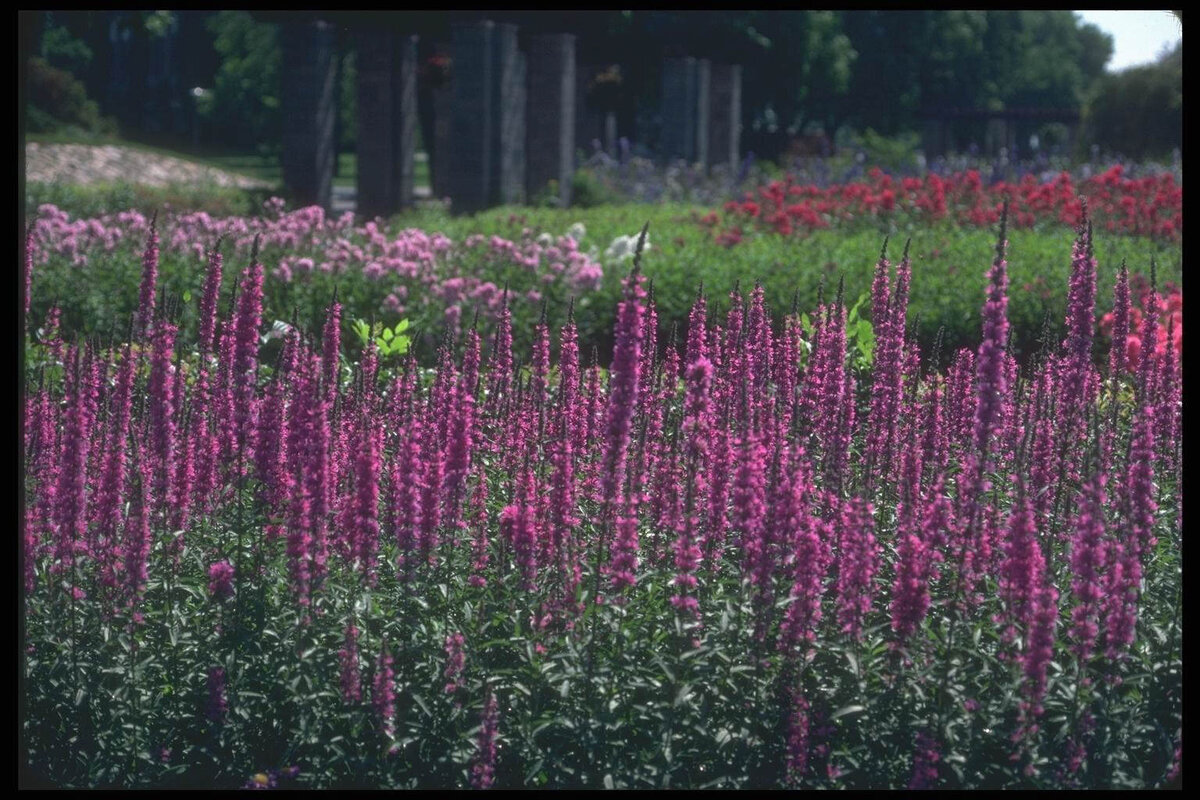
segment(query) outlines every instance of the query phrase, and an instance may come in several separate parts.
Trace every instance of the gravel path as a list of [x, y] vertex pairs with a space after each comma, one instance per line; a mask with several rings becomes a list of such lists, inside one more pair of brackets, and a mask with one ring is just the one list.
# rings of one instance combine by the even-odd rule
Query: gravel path
[[141, 150], [109, 145], [50, 144], [28, 143], [26, 147], [26, 180], [32, 182], [60, 182], [84, 184], [98, 182], [122, 181], [157, 186], [175, 183], [214, 183], [220, 186], [234, 186], [245, 189], [270, 188], [270, 184], [256, 179], [223, 171], [215, 168]]

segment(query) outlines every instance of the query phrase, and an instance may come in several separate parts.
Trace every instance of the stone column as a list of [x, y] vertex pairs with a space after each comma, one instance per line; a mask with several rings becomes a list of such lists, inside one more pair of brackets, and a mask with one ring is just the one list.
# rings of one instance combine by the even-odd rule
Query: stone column
[[599, 140], [603, 147], [603, 115], [589, 104], [588, 99], [589, 85], [599, 70], [595, 65], [576, 65], [576, 121], [575, 125], [576, 149], [582, 151], [585, 159], [591, 157], [595, 150], [593, 143]]
[[710, 153], [711, 63], [708, 59], [697, 60], [696, 77], [695, 161], [707, 168], [709, 162]]
[[401, 35], [397, 42], [398, 71], [395, 76], [394, 88], [399, 116], [397, 124], [398, 172], [397, 203], [400, 208], [411, 206], [413, 202], [414, 192], [415, 165], [414, 161], [418, 124], [417, 93], [417, 71], [418, 67], [417, 40], [416, 35]]
[[570, 206], [575, 144], [576, 96], [575, 37], [567, 34], [535, 35], [530, 38], [527, 64], [526, 159], [527, 197], [534, 198], [553, 180], [557, 183], [560, 207]]
[[493, 107], [494, 55], [495, 24], [489, 20], [478, 23], [455, 25], [452, 30], [452, 64], [453, 74], [449, 140], [455, 154], [448, 159], [446, 189], [451, 198], [453, 213], [472, 213], [486, 208], [490, 203], [492, 179], [493, 140], [495, 124]]
[[696, 159], [697, 68], [696, 58], [687, 57], [664, 59], [663, 66], [661, 107], [662, 117], [662, 131], [660, 145], [663, 157], [667, 159], [681, 158], [690, 162]]
[[740, 164], [741, 100], [741, 65], [713, 64], [711, 68], [708, 151], [710, 165], [728, 164], [735, 171]]
[[450, 135], [453, 104], [453, 90], [451, 84], [433, 90], [434, 126], [435, 144], [430, 165], [431, 191], [434, 198], [443, 199], [450, 194], [448, 177], [450, 169], [452, 142]]
[[921, 146], [928, 161], [944, 155], [946, 148], [946, 133], [944, 120], [931, 116], [926, 118], [923, 125]]
[[282, 64], [281, 106], [283, 119], [282, 164], [284, 182], [300, 205], [315, 204], [330, 209], [335, 146], [333, 133], [337, 110], [336, 97], [335, 30], [333, 25], [321, 20], [284, 22], [281, 26]]
[[496, 204], [522, 202], [524, 198], [524, 140], [525, 134], [524, 61], [517, 47], [517, 27], [483, 20], [477, 23], [455, 25], [452, 30], [453, 85], [450, 136], [453, 155], [448, 164], [448, 188], [453, 213], [472, 213]]
[[358, 49], [357, 119], [358, 129], [357, 211], [362, 217], [385, 216], [413, 203], [413, 161], [416, 127], [416, 37], [401, 35], [388, 29], [366, 28], [357, 31]]
[[525, 63], [523, 54], [518, 49], [516, 25], [497, 24], [494, 56], [496, 60], [493, 74], [495, 79], [493, 101], [498, 122], [493, 142], [493, 167], [496, 171], [493, 179], [491, 203], [496, 204], [524, 203], [525, 191], [524, 152], [525, 146]]

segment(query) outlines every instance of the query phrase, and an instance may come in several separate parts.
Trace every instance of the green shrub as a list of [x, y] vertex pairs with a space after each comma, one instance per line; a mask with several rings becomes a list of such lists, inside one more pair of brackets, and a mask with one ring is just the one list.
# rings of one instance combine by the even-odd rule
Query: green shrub
[[43, 58], [30, 58], [28, 65], [27, 100], [27, 130], [35, 134], [57, 131], [64, 128], [72, 128], [84, 133], [99, 134], [116, 134], [116, 125], [113, 120], [101, 116], [97, 104], [88, 98], [84, 85], [67, 71], [50, 66]]

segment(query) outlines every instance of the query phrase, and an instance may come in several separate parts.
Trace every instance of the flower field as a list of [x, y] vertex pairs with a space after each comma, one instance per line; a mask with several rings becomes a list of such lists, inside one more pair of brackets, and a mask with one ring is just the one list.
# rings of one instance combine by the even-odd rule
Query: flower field
[[[1114, 275], [1098, 267], [1094, 237], [1139, 234], [1173, 242], [1182, 216], [1167, 186], [1126, 187], [1117, 174], [1108, 200], [1045, 200], [1062, 239], [1065, 305], [1033, 351], [1014, 357], [1009, 302], [1030, 288], [1009, 283], [1028, 255], [1010, 244], [1007, 225], [1026, 226], [1036, 191], [984, 189], [960, 225], [999, 226], [993, 245], [959, 268], [980, 278], [969, 348], [942, 334], [922, 348], [909, 304], [924, 275], [911, 247], [885, 243], [862, 299], [832, 282], [785, 313], [751, 274], [731, 293], [695, 286], [685, 324], [663, 336], [658, 304], [682, 278], [648, 283], [673, 234], [615, 240], [601, 257], [579, 246], [584, 232], [452, 237], [274, 209], [265, 219], [120, 216], [83, 221], [43, 207], [26, 240], [22, 717], [27, 769], [43, 783], [65, 786], [214, 787], [961, 788], [1158, 787], [1180, 775], [1182, 740], [1182, 292], [1132, 262]], [[89, 307], [38, 294], [39, 270], [68, 275], [99, 264], [128, 302], [89, 328]], [[376, 312], [414, 320], [420, 354], [395, 347], [408, 323], [354, 340], [355, 319]], [[602, 365], [580, 342], [599, 318], [610, 324], [611, 358]], [[159, 267], [170, 252], [202, 266], [167, 280]], [[741, 202], [723, 213], [791, 233]], [[773, 213], [792, 216], [785, 187]]]

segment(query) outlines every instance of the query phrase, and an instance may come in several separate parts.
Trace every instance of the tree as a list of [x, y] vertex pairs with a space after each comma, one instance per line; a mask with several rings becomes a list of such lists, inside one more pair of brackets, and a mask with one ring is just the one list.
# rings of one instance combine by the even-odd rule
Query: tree
[[1103, 149], [1131, 158], [1142, 158], [1168, 155], [1173, 148], [1182, 148], [1182, 42], [1153, 64], [1130, 68], [1105, 77], [1099, 84], [1087, 107], [1086, 122], [1088, 138]]

